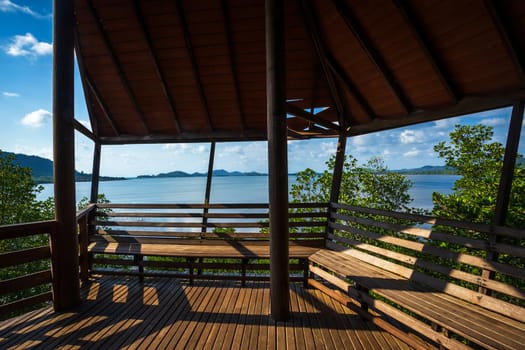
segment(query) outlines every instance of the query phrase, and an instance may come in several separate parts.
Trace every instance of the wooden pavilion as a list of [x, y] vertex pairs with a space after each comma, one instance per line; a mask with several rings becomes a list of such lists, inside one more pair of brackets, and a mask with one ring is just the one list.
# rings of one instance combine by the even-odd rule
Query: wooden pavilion
[[[51, 248], [0, 255], [2, 268], [51, 255], [53, 272], [0, 283], [11, 291], [52, 281], [54, 313], [49, 309], [0, 324], [0, 344], [20, 345], [38, 322], [44, 323], [30, 347], [52, 338], [49, 348], [61, 346], [61, 339], [72, 339], [75, 329], [50, 332], [50, 324], [64, 324], [69, 314], [78, 323], [95, 322], [97, 308], [118, 310], [113, 301], [124, 292], [116, 290], [97, 293], [110, 285], [111, 280], [89, 280], [96, 254], [129, 254], [135, 260], [122, 263], [137, 266], [140, 277], [145, 277], [143, 256], [177, 256], [187, 259], [178, 267], [185, 268], [190, 279], [202, 277], [205, 282], [189, 289], [185, 302], [197, 300], [199, 310], [188, 313], [174, 304], [172, 308], [188, 322], [195, 319], [220, 319], [221, 305], [208, 302], [214, 298], [233, 299], [241, 294], [246, 303], [228, 311], [230, 324], [265, 325], [264, 330], [248, 339], [257, 343], [267, 335], [279, 345], [333, 347], [359, 347], [346, 332], [368, 328], [341, 315], [353, 310], [362, 318], [406, 342], [384, 336], [370, 337], [368, 347], [414, 348], [447, 347], [519, 348], [525, 341], [523, 269], [525, 230], [504, 227], [522, 123], [525, 97], [525, 1], [483, 0], [379, 0], [369, 1], [347, 0], [171, 0], [54, 0], [54, 46], [53, 99], [56, 220], [0, 228], [0, 240], [43, 232], [51, 235]], [[140, 234], [122, 229], [123, 222], [107, 221], [133, 242], [119, 241], [99, 227], [96, 203], [101, 151], [104, 145], [151, 143], [198, 142], [215, 142], [268, 140], [270, 200], [266, 207], [270, 236], [255, 243], [261, 236], [235, 237], [232, 242], [205, 230], [214, 226], [210, 209], [229, 209], [208, 203], [209, 193], [202, 206], [145, 206], [141, 209], [196, 209], [202, 211], [199, 236], [188, 233], [172, 239], [190, 238], [192, 244], [174, 244], [168, 249]], [[492, 226], [353, 207], [337, 202], [347, 137], [497, 108], [513, 106], [500, 187]], [[287, 140], [338, 137], [338, 148], [330, 203], [303, 204], [310, 208], [322, 208], [301, 225], [326, 227], [322, 236], [292, 234], [288, 202]], [[231, 284], [211, 283], [214, 277], [193, 272], [207, 266], [200, 258], [240, 258], [235, 267], [244, 271], [255, 267], [249, 261], [269, 258], [270, 290], [229, 290]], [[92, 206], [80, 214], [75, 209], [74, 150], [75, 129], [94, 141]], [[142, 291], [143, 304], [131, 306], [120, 323], [86, 335], [75, 346], [103, 344], [109, 334], [140, 318], [132, 310], [145, 315], [149, 301], [165, 298], [167, 305], [181, 297], [167, 287], [174, 280], [158, 277], [144, 282], [156, 286], [157, 293]], [[312, 308], [321, 308], [319, 291], [331, 296], [327, 322], [344, 324], [326, 332], [324, 320], [311, 321], [306, 316], [294, 330], [273, 329], [262, 315], [269, 311], [273, 320], [283, 322]], [[143, 340], [163, 327], [140, 328], [143, 347], [176, 344], [182, 337], [206, 348], [191, 332], [219, 332], [219, 328], [198, 325], [189, 332], [172, 328], [169, 339]], [[76, 54], [91, 124], [91, 131], [74, 119], [73, 81]], [[420, 252], [478, 268], [478, 274], [425, 261]], [[481, 233], [478, 240], [437, 231], [442, 225]], [[431, 240], [452, 242], [479, 253], [445, 251], [431, 244]], [[304, 282], [315, 288], [309, 293], [291, 282], [290, 271], [304, 269]], [[50, 293], [1, 307], [6, 311], [49, 299]], [[399, 253], [369, 240], [398, 245], [416, 253]], [[433, 225], [431, 229], [391, 222], [391, 218]], [[170, 316], [158, 310], [142, 319], [157, 322]], [[394, 232], [384, 236], [363, 230], [363, 224]], [[260, 318], [236, 318], [248, 306]], [[116, 280], [131, 291], [139, 282], [120, 278]], [[398, 309], [409, 310], [423, 320], [420, 324]], [[515, 258], [514, 265], [507, 265], [498, 259], [503, 255]], [[519, 281], [518, 286], [505, 283], [500, 274]], [[116, 204], [111, 208], [138, 209], [132, 205]], [[120, 337], [115, 346], [133, 346]], [[250, 217], [235, 214], [214, 217], [229, 218]], [[317, 343], [315, 329], [326, 342]], [[347, 234], [364, 236], [362, 242]], [[214, 297], [198, 296], [214, 292]], [[334, 299], [346, 305], [337, 307]]]

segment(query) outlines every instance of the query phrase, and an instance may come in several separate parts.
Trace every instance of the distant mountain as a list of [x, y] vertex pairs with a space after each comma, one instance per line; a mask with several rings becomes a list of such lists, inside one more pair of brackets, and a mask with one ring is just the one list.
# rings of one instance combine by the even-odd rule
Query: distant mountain
[[418, 168], [392, 170], [392, 172], [408, 175], [420, 175], [418, 174], [425, 175], [452, 175], [456, 174], [456, 169], [446, 166], [433, 166], [428, 165]]
[[[32, 177], [35, 182], [40, 183], [49, 183], [53, 182], [53, 162], [48, 159], [36, 156], [7, 152], [2, 152], [2, 156], [14, 155], [16, 163], [23, 167], [32, 169]], [[91, 181], [91, 174], [75, 171], [75, 175], [76, 181], [83, 182]], [[109, 177], [101, 176], [99, 181], [123, 180], [123, 177]]]
[[[162, 173], [155, 175], [141, 175], [136, 178], [162, 178], [183, 177], [206, 177], [208, 173], [193, 172], [195, 173], [188, 173], [181, 171], [172, 171], [174, 172]], [[264, 176], [268, 175], [264, 173], [252, 172], [242, 172], [236, 171], [230, 172], [226, 170], [222, 169], [218, 169], [213, 171], [213, 177], [238, 176]]]

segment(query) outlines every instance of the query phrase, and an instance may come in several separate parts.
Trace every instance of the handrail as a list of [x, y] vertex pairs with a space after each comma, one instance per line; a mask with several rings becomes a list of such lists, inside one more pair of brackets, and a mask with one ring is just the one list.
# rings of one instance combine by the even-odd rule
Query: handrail
[[77, 210], [76, 217], [77, 221], [78, 221], [84, 217], [89, 215], [97, 209], [97, 204], [93, 203], [91, 203], [84, 208], [78, 211]]
[[[0, 277], [0, 317], [12, 316], [14, 312], [18, 313], [24, 309], [30, 309], [40, 304], [52, 301], [51, 285], [52, 280], [50, 266], [51, 250], [49, 244], [49, 238], [48, 236], [45, 245], [36, 246], [29, 244], [18, 246], [14, 244], [14, 249], [0, 253], [0, 267], [3, 269], [16, 268], [18, 272], [14, 278], [11, 273], [8, 278], [4, 278]], [[44, 235], [54, 235], [56, 228], [56, 221], [51, 220], [45, 221], [0, 226], [0, 241], [20, 239], [31, 236]], [[31, 264], [32, 267], [28, 268], [26, 264]], [[26, 266], [21, 270], [19, 266]]]

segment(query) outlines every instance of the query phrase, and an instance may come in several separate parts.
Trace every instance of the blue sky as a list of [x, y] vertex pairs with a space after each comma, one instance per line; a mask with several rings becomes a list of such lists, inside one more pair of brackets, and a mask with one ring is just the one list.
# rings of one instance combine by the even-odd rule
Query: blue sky
[[[52, 159], [52, 127], [51, 123], [52, 97], [52, 0], [0, 0], [0, 121], [0, 150], [36, 155]], [[468, 124], [483, 123], [494, 127], [496, 140], [504, 143], [511, 109], [500, 109], [472, 115], [350, 138], [347, 144], [347, 150], [362, 163], [374, 156], [381, 156], [389, 168], [395, 169], [444, 164], [433, 151], [433, 145], [446, 138], [456, 123]], [[209, 144], [161, 144], [157, 145], [107, 146], [102, 147], [101, 174], [109, 176], [132, 176], [180, 170], [190, 172], [204, 172], [207, 168]], [[222, 143], [217, 145], [215, 167], [230, 170], [267, 172], [266, 142], [244, 142], [240, 143]], [[296, 172], [308, 167], [320, 171], [324, 170], [326, 160], [335, 152], [336, 140], [332, 139], [289, 142], [289, 171]], [[77, 132], [76, 137], [76, 168], [80, 171], [91, 172], [93, 143]], [[77, 73], [75, 89], [76, 100], [75, 111], [76, 119], [87, 125], [88, 118], [79, 78]], [[522, 141], [521, 154], [525, 147]]]

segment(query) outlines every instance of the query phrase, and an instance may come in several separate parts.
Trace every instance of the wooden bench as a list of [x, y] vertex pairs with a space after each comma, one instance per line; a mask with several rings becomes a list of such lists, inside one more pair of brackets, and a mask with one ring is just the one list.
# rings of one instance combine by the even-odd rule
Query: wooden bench
[[[525, 249], [511, 242], [523, 242], [524, 230], [515, 230], [443, 220], [417, 215], [409, 215], [335, 204], [330, 227], [336, 231], [328, 236], [327, 247], [310, 256], [311, 284], [342, 300], [358, 304], [364, 310], [393, 324], [407, 333], [416, 332], [425, 341], [420, 343], [422, 348], [429, 342], [444, 348], [455, 349], [470, 348], [469, 345], [491, 349], [523, 349], [525, 345], [525, 271], [517, 265], [507, 264], [506, 261], [523, 261]], [[499, 261], [490, 261], [479, 251], [488, 247], [493, 252], [505, 254]], [[444, 249], [443, 242], [449, 242], [456, 250]], [[504, 275], [513, 279], [513, 284], [504, 283]], [[508, 237], [494, 239], [493, 234]], [[346, 298], [341, 298], [341, 292], [345, 293]], [[483, 269], [488, 270], [490, 274], [483, 273]], [[493, 274], [498, 279], [490, 279]]]
[[[98, 205], [97, 214], [89, 220], [90, 232], [81, 242], [85, 242], [82, 275], [85, 279], [89, 273], [138, 275], [141, 279], [146, 276], [174, 276], [189, 279], [191, 284], [196, 279], [234, 279], [241, 280], [243, 284], [248, 280], [268, 280], [269, 262], [268, 205], [260, 204], [217, 204], [205, 206], [201, 205], [147, 204], [140, 205], [124, 204]], [[290, 248], [289, 252], [291, 280], [307, 282], [308, 274], [308, 257], [324, 245], [327, 210], [327, 204], [293, 204], [290, 216]], [[299, 208], [306, 209], [306, 213], [297, 212]]]

